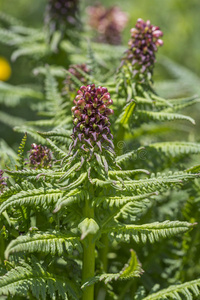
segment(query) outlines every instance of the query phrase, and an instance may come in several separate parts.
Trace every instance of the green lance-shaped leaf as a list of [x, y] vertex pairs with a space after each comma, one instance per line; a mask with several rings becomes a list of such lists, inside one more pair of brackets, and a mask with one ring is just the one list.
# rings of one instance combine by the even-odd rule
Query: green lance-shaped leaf
[[122, 126], [127, 127], [133, 114], [134, 109], [136, 104], [134, 101], [132, 101], [126, 105], [123, 111], [119, 117], [116, 122], [122, 124]]
[[82, 285], [82, 288], [84, 288], [93, 284], [100, 281], [104, 281], [106, 285], [108, 282], [120, 280], [127, 280], [136, 277], [140, 277], [143, 272], [142, 268], [141, 267], [141, 263], [140, 263], [134, 250], [132, 249], [129, 251], [131, 252], [131, 256], [127, 264], [125, 264], [125, 265], [121, 271], [117, 273], [106, 273], [99, 276], [95, 276], [95, 277], [90, 279]]
[[153, 111], [137, 110], [137, 115], [144, 120], [145, 119], [149, 120], [148, 119], [156, 121], [164, 121], [181, 120], [186, 120], [192, 123], [193, 124], [195, 124], [195, 120], [188, 116], [183, 115], [181, 114], [169, 113], [164, 111], [158, 112]]
[[33, 45], [34, 44], [24, 46], [24, 45], [20, 48], [12, 53], [11, 59], [12, 61], [16, 61], [20, 56], [33, 56], [42, 57], [47, 54], [49, 53], [49, 49], [47, 45], [48, 44], [42, 43], [36, 43]]
[[117, 164], [120, 164], [128, 160], [135, 158], [139, 157], [137, 156], [139, 155], [146, 151], [144, 147], [140, 147], [142, 148], [139, 148], [135, 150], [133, 150], [117, 157], [116, 156], [116, 160]]
[[52, 75], [48, 66], [46, 69], [45, 87], [46, 97], [48, 101], [52, 101], [56, 103], [57, 105], [61, 104], [62, 100], [57, 87], [58, 87], [58, 84], [56, 80]]
[[159, 143], [156, 143], [148, 145], [147, 150], [148, 152], [148, 148], [152, 148], [162, 152], [168, 155], [175, 157], [181, 155], [196, 154], [200, 153], [200, 144], [196, 143], [184, 142], [163, 142]]
[[78, 179], [71, 183], [66, 185], [64, 185], [64, 182], [61, 186], [61, 189], [65, 190], [69, 190], [78, 186], [86, 180], [87, 176], [87, 172], [85, 172], [81, 174], [78, 178]]
[[61, 209], [61, 208], [69, 205], [73, 203], [76, 203], [83, 200], [87, 198], [89, 194], [88, 193], [86, 190], [81, 190], [75, 189], [71, 191], [66, 195], [62, 198], [59, 199], [56, 204], [56, 209], [55, 207], [54, 213], [55, 213]]
[[23, 169], [24, 165], [24, 151], [27, 138], [27, 134], [26, 132], [22, 140], [18, 150], [18, 162], [19, 164], [18, 169]]
[[93, 199], [93, 206], [94, 204], [97, 208], [98, 207], [102, 204], [104, 208], [120, 207], [130, 202], [132, 203], [137, 202], [138, 202], [153, 195], [157, 195], [159, 193], [154, 192], [152, 193], [146, 193], [136, 196], [137, 195], [129, 196], [120, 195], [118, 196], [105, 196], [97, 197]]
[[133, 175], [141, 173], [144, 173], [148, 175], [150, 174], [150, 172], [144, 169], [137, 169], [133, 170], [123, 170], [109, 171], [108, 174], [110, 176], [117, 176], [124, 177]]
[[50, 231], [48, 232], [42, 232], [30, 233], [24, 236], [20, 236], [14, 240], [10, 242], [10, 243], [6, 249], [5, 254], [7, 260], [10, 254], [10, 253], [14, 253], [23, 251], [27, 253], [40, 252], [54, 255], [56, 254], [61, 255], [65, 252], [72, 254], [73, 250], [76, 249], [80, 252], [82, 252], [82, 247], [78, 237], [67, 234], [62, 233], [58, 231]]
[[188, 172], [170, 172], [167, 174], [158, 173], [155, 177], [155, 174], [152, 174], [150, 178], [143, 179], [137, 180], [124, 180], [124, 185], [128, 190], [135, 191], [141, 193], [141, 189], [147, 193], [150, 192], [158, 191], [163, 189], [174, 184], [179, 184], [189, 180], [192, 179], [199, 177], [199, 174], [192, 174]]
[[200, 279], [196, 279], [196, 280], [186, 282], [182, 284], [176, 285], [172, 285], [165, 289], [158, 291], [160, 292], [153, 293], [142, 299], [145, 300], [160, 300], [164, 299], [175, 300], [182, 300], [183, 298], [186, 299], [190, 300], [194, 299], [194, 295], [196, 300], [199, 295], [200, 295]]
[[[61, 183], [65, 182], [68, 177], [80, 167], [81, 163], [82, 162], [79, 162], [77, 163], [70, 168], [59, 180], [59, 183]], [[65, 156], [66, 158], [66, 155]]]
[[103, 232], [108, 233], [112, 239], [115, 238], [118, 240], [122, 241], [129, 242], [131, 237], [133, 238], [136, 243], [145, 242], [149, 241], [153, 243], [160, 240], [161, 238], [165, 238], [173, 236], [187, 231], [193, 227], [191, 226], [197, 225], [186, 222], [172, 221], [173, 222], [167, 221], [165, 221], [160, 223], [156, 222], [148, 224], [138, 225], [127, 225], [108, 228], [104, 229]]
[[71, 131], [68, 131], [62, 128], [57, 128], [59, 129], [47, 132], [40, 132], [40, 135], [53, 141], [59, 144], [64, 145], [65, 145], [71, 141]]
[[28, 264], [22, 261], [21, 260], [21, 265], [17, 266], [9, 271], [3, 276], [0, 277], [0, 295], [4, 295], [6, 296], [10, 295], [14, 296], [19, 295], [25, 297], [27, 300], [30, 291], [34, 297], [39, 300], [44, 299], [49, 295], [51, 299], [55, 299], [57, 292], [58, 292], [61, 299], [68, 299], [68, 295], [72, 297], [72, 299], [79, 300], [80, 293], [77, 288], [76, 285], [67, 278], [63, 276], [59, 276], [48, 272], [43, 268], [41, 264], [32, 257]]
[[45, 207], [52, 203], [56, 203], [60, 197], [62, 197], [63, 193], [64, 192], [58, 189], [57, 189], [37, 188], [39, 189], [35, 189], [24, 191], [22, 191], [16, 194], [11, 196], [3, 202], [0, 206], [0, 214], [8, 208], [11, 207], [15, 206], [28, 205], [41, 205]]

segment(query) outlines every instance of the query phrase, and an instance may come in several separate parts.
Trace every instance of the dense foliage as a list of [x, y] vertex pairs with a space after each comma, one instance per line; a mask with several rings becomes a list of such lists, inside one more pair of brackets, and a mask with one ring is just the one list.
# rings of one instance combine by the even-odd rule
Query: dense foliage
[[[192, 166], [192, 155], [200, 153], [200, 144], [186, 140], [182, 124], [195, 124], [195, 120], [181, 111], [200, 101], [197, 96], [166, 99], [157, 95], [153, 85], [153, 74], [158, 47], [163, 45], [162, 31], [148, 20], [138, 19], [134, 27], [127, 47], [119, 46], [121, 29], [115, 21], [115, 14], [122, 15], [122, 24], [126, 24], [126, 16], [116, 6], [107, 11], [101, 6], [89, 7], [92, 25], [96, 14], [100, 16], [96, 25], [91, 29], [80, 30], [79, 1], [49, 1], [46, 9], [45, 26], [41, 29], [27, 28], [11, 17], [1, 13], [1, 22], [7, 26], [0, 30], [1, 42], [16, 48], [12, 55], [13, 59], [23, 56], [30, 60], [38, 79], [32, 87], [16, 86], [4, 82], [0, 82], [0, 97], [2, 105], [1, 119], [6, 125], [15, 126], [15, 131], [24, 133], [17, 155], [3, 140], [0, 146], [1, 159], [0, 182], [0, 295], [6, 299], [81, 299], [85, 300], [102, 299], [198, 299], [200, 294], [199, 263], [198, 249], [199, 245], [199, 183], [200, 165]], [[12, 115], [6, 108], [11, 107], [21, 109], [24, 99], [29, 99], [28, 108], [35, 117], [30, 121]], [[93, 36], [94, 28], [100, 33], [95, 42]], [[91, 37], [92, 41], [85, 42], [85, 36]], [[105, 22], [108, 15], [110, 22]]]

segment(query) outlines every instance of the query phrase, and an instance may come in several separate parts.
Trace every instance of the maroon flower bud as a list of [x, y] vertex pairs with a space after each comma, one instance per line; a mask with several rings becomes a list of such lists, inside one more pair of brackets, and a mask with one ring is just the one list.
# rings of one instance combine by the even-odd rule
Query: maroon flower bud
[[81, 120], [81, 112], [79, 110], [75, 110], [74, 112], [74, 116], [79, 120]]
[[92, 114], [92, 108], [91, 104], [86, 104], [85, 109], [86, 107], [87, 113], [89, 116]]
[[77, 106], [73, 106], [71, 109], [72, 113], [73, 112], [77, 109]]
[[89, 119], [90, 121], [89, 116], [86, 115], [85, 119], [85, 123], [88, 124], [89, 124]]
[[113, 100], [111, 99], [110, 98], [106, 104], [106, 106], [109, 106], [113, 104]]
[[99, 103], [98, 98], [95, 98], [93, 101], [93, 107], [96, 108], [98, 104]]
[[104, 104], [100, 106], [99, 109], [99, 110], [101, 113], [105, 111], [106, 109], [106, 105]]
[[90, 101], [89, 100], [91, 96], [91, 95], [88, 91], [87, 93], [86, 91], [85, 96], [86, 101]]
[[110, 115], [115, 113], [114, 112], [113, 109], [108, 109], [107, 107], [106, 111], [106, 115]]
[[85, 101], [83, 100], [78, 100], [77, 105], [82, 109], [84, 109], [85, 105]]

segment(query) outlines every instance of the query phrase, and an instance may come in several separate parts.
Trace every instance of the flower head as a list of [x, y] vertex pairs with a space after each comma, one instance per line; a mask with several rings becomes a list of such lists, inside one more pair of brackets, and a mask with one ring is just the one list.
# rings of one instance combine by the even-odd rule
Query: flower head
[[30, 146], [33, 148], [29, 151], [28, 152], [30, 153], [29, 158], [29, 166], [35, 169], [42, 168], [50, 168], [51, 166], [52, 158], [52, 154], [50, 150], [46, 146], [38, 145], [34, 143]]
[[4, 189], [7, 184], [6, 181], [6, 177], [3, 177], [3, 175], [4, 171], [0, 169], [0, 195], [2, 193]]
[[82, 150], [87, 152], [91, 150], [97, 152], [102, 152], [104, 148], [111, 149], [114, 147], [112, 141], [113, 137], [110, 131], [109, 115], [113, 114], [113, 110], [108, 107], [113, 103], [107, 88], [99, 86], [100, 87], [95, 87], [95, 84], [91, 84], [93, 85], [82, 86], [77, 93], [77, 95], [74, 100], [75, 106], [72, 107], [73, 119], [74, 126], [73, 133], [72, 137], [73, 141], [71, 148], [77, 149], [81, 148]]
[[130, 63], [132, 67], [132, 74], [135, 79], [141, 81], [139, 82], [144, 82], [146, 77], [153, 73], [154, 64], [156, 60], [155, 58], [155, 54], [158, 48], [163, 45], [163, 41], [159, 38], [164, 35], [158, 26], [151, 25], [150, 21], [148, 19], [146, 22], [141, 19], [138, 19], [135, 28], [131, 28], [131, 38], [128, 43], [129, 48], [126, 52], [125, 56], [123, 60], [123, 64]]
[[76, 77], [80, 82], [85, 85], [87, 83], [87, 79], [77, 70], [79, 69], [83, 71], [83, 72], [88, 74], [91, 72], [86, 64], [78, 64], [76, 65], [71, 65], [69, 69], [68, 70], [68, 74], [66, 80], [64, 82], [65, 86], [63, 90], [63, 94], [66, 94], [68, 92], [68, 88], [70, 91], [74, 91], [75, 89], [74, 82], [73, 84], [72, 76]]
[[115, 6], [111, 7], [112, 8], [106, 9], [103, 5], [99, 4], [95, 6], [88, 7], [88, 13], [90, 18], [89, 21], [90, 26], [97, 31], [99, 35], [98, 40], [100, 42], [116, 45], [122, 44], [121, 43], [121, 33], [123, 30], [126, 24], [128, 19], [126, 13], [122, 12], [119, 7]]
[[50, 31], [52, 32], [56, 30], [65, 28], [70, 27], [76, 27], [78, 23], [78, 19], [77, 17], [79, 5], [79, 0], [49, 0], [46, 9], [45, 18], [45, 22], [49, 27], [50, 25]]

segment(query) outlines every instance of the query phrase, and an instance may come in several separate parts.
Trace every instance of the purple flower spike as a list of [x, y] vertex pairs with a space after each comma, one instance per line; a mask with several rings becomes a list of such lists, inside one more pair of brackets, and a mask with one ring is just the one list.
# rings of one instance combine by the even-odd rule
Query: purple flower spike
[[48, 3], [46, 7], [45, 17], [44, 21], [49, 27], [51, 32], [53, 32], [59, 29], [65, 29], [70, 27], [73, 28], [77, 26], [79, 22], [78, 18], [79, 4], [79, 0], [48, 0]]
[[0, 169], [0, 195], [2, 193], [4, 189], [7, 184], [6, 181], [6, 177], [3, 177], [3, 175], [4, 171]]
[[96, 4], [98, 5], [88, 7], [89, 23], [89, 24], [94, 30], [98, 32], [98, 36], [97, 40], [98, 42], [110, 44], [117, 45], [121, 44], [121, 33], [126, 25], [128, 18], [126, 13], [122, 12], [120, 8], [116, 6], [113, 6], [109, 8], [108, 9], [101, 5], [102, 4]]
[[163, 45], [163, 41], [159, 38], [164, 35], [158, 26], [151, 25], [150, 21], [148, 19], [146, 22], [141, 19], [138, 19], [135, 28], [131, 28], [131, 38], [128, 43], [129, 48], [126, 52], [125, 56], [123, 59], [123, 65], [131, 63], [132, 70], [132, 74], [135, 80], [142, 82], [145, 82], [146, 77], [150, 74], [152, 76], [155, 61], [156, 61], [155, 57], [155, 53], [159, 47]]
[[33, 148], [29, 151], [28, 152], [30, 153], [29, 158], [29, 165], [30, 167], [35, 169], [42, 168], [50, 168], [51, 166], [52, 158], [52, 154], [50, 150], [46, 146], [38, 145], [34, 143], [30, 146]]
[[[74, 104], [76, 101], [76, 106], [72, 110], [74, 118], [74, 126], [72, 138], [78, 142], [73, 144], [74, 149], [82, 149], [85, 151], [94, 150], [101, 153], [103, 148], [107, 148], [108, 145], [113, 147], [112, 141], [113, 137], [110, 132], [110, 128], [109, 115], [113, 114], [113, 110], [108, 108], [113, 102], [108, 91], [105, 87], [96, 87], [94, 83], [93, 85], [82, 86], [77, 93], [77, 96], [75, 97]], [[77, 125], [77, 118], [79, 118], [79, 121]]]

